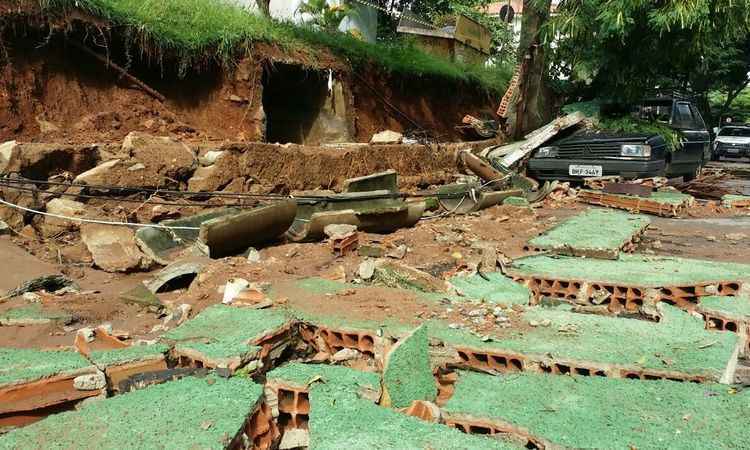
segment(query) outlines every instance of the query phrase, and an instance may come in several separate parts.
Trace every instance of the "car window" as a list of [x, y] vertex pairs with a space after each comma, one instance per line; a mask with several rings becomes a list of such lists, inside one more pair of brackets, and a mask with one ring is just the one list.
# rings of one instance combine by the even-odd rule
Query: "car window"
[[694, 117], [696, 126], [702, 129], [706, 129], [705, 123], [698, 109], [694, 105], [690, 105], [693, 117]]
[[670, 101], [669, 103], [663, 102], [647, 102], [638, 106], [633, 110], [636, 117], [642, 120], [663, 122], [664, 123], [669, 123], [670, 121], [672, 110], [672, 105]]
[[677, 127], [688, 128], [694, 128], [696, 125], [690, 107], [689, 103], [677, 103], [674, 111], [673, 118], [673, 125]]
[[719, 131], [718, 136], [746, 137], [750, 137], [750, 128], [746, 128], [732, 127], [728, 128], [724, 127]]

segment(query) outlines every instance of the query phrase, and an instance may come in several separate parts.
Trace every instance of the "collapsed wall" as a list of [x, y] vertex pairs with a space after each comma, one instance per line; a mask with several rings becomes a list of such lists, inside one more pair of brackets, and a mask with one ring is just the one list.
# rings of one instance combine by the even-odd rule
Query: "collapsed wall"
[[[398, 131], [419, 131], [444, 141], [462, 138], [455, 128], [465, 114], [480, 116], [492, 113], [496, 99], [480, 88], [451, 81], [387, 74], [375, 67], [356, 68], [322, 48], [291, 52], [263, 43], [256, 43], [244, 54], [238, 55], [229, 69], [207, 55], [202, 64], [186, 69], [180, 58], [158, 48], [149, 48], [148, 41], [78, 10], [67, 11], [65, 16], [53, 16], [40, 12], [33, 1], [23, 6], [8, 1], [0, 2], [3, 50], [0, 89], [0, 140], [87, 142], [108, 142], [121, 139], [133, 130], [192, 139], [258, 141], [317, 145], [330, 142], [367, 142], [374, 133], [387, 129]], [[462, 92], [459, 100], [441, 94], [447, 90]]]

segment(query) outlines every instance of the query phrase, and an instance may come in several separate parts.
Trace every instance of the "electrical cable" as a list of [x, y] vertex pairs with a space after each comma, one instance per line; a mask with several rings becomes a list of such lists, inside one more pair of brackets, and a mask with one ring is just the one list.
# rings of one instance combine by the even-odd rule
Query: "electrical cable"
[[107, 221], [95, 219], [81, 218], [73, 217], [45, 212], [25, 207], [0, 199], [0, 204], [23, 211], [39, 215], [56, 218], [64, 220], [87, 223], [117, 226], [125, 226], [137, 228], [153, 228], [169, 230], [186, 230], [195, 231], [200, 230], [200, 227], [176, 226], [168, 226], [156, 224], [133, 223], [113, 221]]
[[150, 199], [145, 200], [121, 197], [112, 197], [114, 196], [69, 193], [65, 192], [51, 193], [42, 189], [32, 187], [20, 186], [14, 186], [0, 181], [0, 187], [23, 192], [49, 194], [58, 195], [64, 197], [104, 200], [110, 200], [125, 203], [145, 203], [153, 205], [184, 207], [210, 208], [215, 207], [245, 207], [249, 204], [240, 203], [220, 204], [221, 205], [194, 202], [190, 203], [182, 202], [172, 202]]

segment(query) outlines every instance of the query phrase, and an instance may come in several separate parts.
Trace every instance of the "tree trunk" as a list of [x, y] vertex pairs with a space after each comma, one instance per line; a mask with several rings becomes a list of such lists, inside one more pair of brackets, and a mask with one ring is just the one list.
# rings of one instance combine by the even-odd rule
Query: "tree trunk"
[[519, 88], [520, 94], [517, 106], [514, 133], [514, 137], [518, 139], [530, 131], [536, 129], [550, 121], [552, 117], [551, 93], [547, 84], [547, 67], [544, 47], [541, 41], [541, 31], [548, 18], [552, 0], [524, 0], [524, 5], [519, 50], [519, 62], [522, 66], [521, 84]]
[[270, 0], [256, 0], [256, 3], [260, 12], [265, 16], [268, 17], [270, 16]]

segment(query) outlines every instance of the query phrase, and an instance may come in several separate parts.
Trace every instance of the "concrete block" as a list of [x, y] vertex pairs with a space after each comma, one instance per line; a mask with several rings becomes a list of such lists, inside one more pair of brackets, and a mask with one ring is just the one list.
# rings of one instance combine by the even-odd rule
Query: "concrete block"
[[365, 176], [345, 180], [343, 187], [345, 192], [363, 192], [381, 190], [385, 190], [391, 192], [398, 192], [397, 173], [395, 170], [389, 170], [387, 171]]
[[201, 243], [207, 247], [211, 257], [220, 257], [240, 253], [252, 246], [267, 242], [284, 234], [289, 228], [293, 222], [297, 211], [297, 206], [295, 200], [288, 200], [275, 203], [230, 216], [213, 219], [201, 224], [199, 236]]

